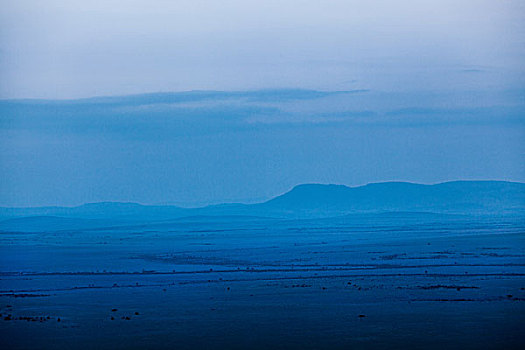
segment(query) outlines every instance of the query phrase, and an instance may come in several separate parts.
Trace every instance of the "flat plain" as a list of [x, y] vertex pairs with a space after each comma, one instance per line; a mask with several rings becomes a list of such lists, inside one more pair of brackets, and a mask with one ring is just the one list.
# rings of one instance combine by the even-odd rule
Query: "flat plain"
[[469, 216], [416, 213], [352, 214], [337, 218], [296, 220], [238, 216], [224, 217], [197, 216], [137, 225], [113, 225], [85, 229], [75, 228], [26, 232], [5, 230], [0, 233], [0, 337], [4, 349], [65, 348], [175, 348], [179, 349], [302, 348], [476, 348], [499, 349], [522, 348], [525, 342], [525, 223], [521, 216]]

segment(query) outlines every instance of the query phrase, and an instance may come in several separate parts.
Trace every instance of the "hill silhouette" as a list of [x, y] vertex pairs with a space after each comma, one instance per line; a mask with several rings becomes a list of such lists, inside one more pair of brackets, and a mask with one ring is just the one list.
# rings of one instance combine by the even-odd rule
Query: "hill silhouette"
[[395, 211], [423, 211], [441, 213], [460, 213], [465, 214], [488, 213], [506, 213], [520, 211], [525, 208], [525, 184], [499, 181], [456, 181], [430, 185], [425, 185], [403, 182], [394, 182], [376, 183], [358, 187], [349, 187], [342, 185], [330, 185], [312, 184], [298, 185], [290, 191], [261, 205], [270, 210], [281, 210], [287, 212], [316, 212], [321, 213], [352, 212]]
[[[202, 218], [202, 220], [224, 220], [229, 217], [238, 220], [244, 216], [248, 219], [258, 217], [287, 218], [314, 218], [331, 217], [352, 214], [396, 212], [419, 214], [428, 213], [473, 215], [523, 215], [525, 211], [525, 184], [513, 182], [495, 181], [455, 181], [431, 185], [426, 185], [403, 182], [390, 182], [369, 184], [364, 186], [352, 187], [341, 185], [308, 184], [298, 185], [289, 191], [266, 202], [255, 204], [225, 204], [196, 208], [184, 208], [173, 206], [153, 206], [130, 203], [109, 202], [91, 203], [73, 207], [0, 208], [0, 230], [14, 230], [27, 228], [32, 231], [41, 228], [51, 229], [55, 226], [64, 229], [70, 227], [91, 227], [101, 224], [129, 224], [155, 222], [166, 220], [180, 220], [185, 217]], [[66, 220], [62, 218], [73, 218], [76, 220]]]

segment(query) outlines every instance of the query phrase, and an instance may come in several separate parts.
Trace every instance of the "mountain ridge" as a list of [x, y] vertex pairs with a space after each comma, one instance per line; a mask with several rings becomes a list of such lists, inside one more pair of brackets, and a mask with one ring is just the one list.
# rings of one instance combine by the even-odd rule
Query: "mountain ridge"
[[292, 190], [265, 203], [263, 205], [305, 211], [311, 210], [324, 211], [339, 210], [348, 211], [419, 211], [444, 212], [497, 212], [518, 209], [524, 210], [525, 204], [525, 184], [516, 182], [500, 181], [453, 181], [429, 185], [406, 182], [392, 182], [374, 183], [356, 187], [349, 187], [342, 185], [331, 185], [307, 184], [295, 186]]
[[55, 206], [18, 208], [0, 207], [0, 220], [20, 217], [39, 216], [56, 216], [89, 219], [119, 219], [132, 221], [169, 219], [197, 215], [235, 215], [285, 217], [326, 217], [363, 212], [398, 212], [402, 211], [467, 214], [506, 213], [525, 213], [525, 183], [505, 181], [488, 180], [486, 181], [453, 181], [427, 185], [408, 182], [381, 182], [352, 187], [339, 184], [319, 184], [313, 183], [296, 185], [290, 190], [267, 201], [254, 204], [226, 203], [196, 208], [186, 208], [170, 205], [147, 205], [130, 202], [94, 202], [72, 207]]

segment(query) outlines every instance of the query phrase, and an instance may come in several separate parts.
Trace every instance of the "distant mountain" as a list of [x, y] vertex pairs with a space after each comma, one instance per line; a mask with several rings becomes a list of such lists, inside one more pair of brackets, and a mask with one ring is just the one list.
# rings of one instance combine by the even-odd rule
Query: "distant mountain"
[[525, 208], [525, 184], [499, 181], [455, 181], [432, 185], [425, 185], [402, 182], [391, 182], [370, 184], [353, 188], [341, 185], [331, 185], [309, 184], [297, 186], [290, 191], [267, 202], [259, 205], [267, 210], [306, 215], [328, 215], [336, 213], [387, 211], [417, 211], [441, 213], [479, 214], [488, 213], [510, 213], [523, 212]]
[[149, 206], [132, 203], [110, 202], [101, 202], [97, 203], [90, 203], [74, 207], [46, 207], [24, 208], [0, 208], [0, 218], [11, 217], [9, 218], [29, 216], [49, 216], [68, 217], [98, 219], [116, 219], [134, 221], [141, 221], [146, 218], [149, 220], [159, 220], [176, 217], [191, 215], [191, 210], [173, 206]]
[[[0, 222], [0, 230], [18, 225], [27, 227], [50, 226], [68, 227], [91, 226], [92, 222], [69, 222], [63, 218], [86, 219], [107, 221], [130, 224], [167, 220], [179, 220], [184, 217], [202, 218], [219, 217], [234, 217], [238, 220], [244, 217], [303, 218], [340, 216], [354, 213], [405, 212], [480, 215], [525, 214], [525, 184], [521, 183], [497, 181], [456, 181], [432, 185], [425, 185], [401, 182], [376, 183], [358, 187], [349, 187], [342, 185], [307, 184], [297, 186], [288, 192], [264, 203], [247, 205], [241, 204], [225, 204], [192, 209], [173, 206], [149, 206], [132, 203], [123, 203], [107, 202], [86, 204], [76, 207], [4, 208], [0, 208], [0, 220], [28, 217], [29, 222]], [[62, 218], [44, 219], [30, 218], [35, 217], [50, 216]]]

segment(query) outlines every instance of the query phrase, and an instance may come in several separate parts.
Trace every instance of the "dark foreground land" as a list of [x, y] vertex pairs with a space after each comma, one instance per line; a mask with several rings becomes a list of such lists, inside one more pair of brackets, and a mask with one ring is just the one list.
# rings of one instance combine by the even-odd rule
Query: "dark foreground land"
[[407, 213], [347, 216], [343, 218], [308, 220], [282, 220], [234, 217], [228, 218], [197, 217], [137, 226], [34, 232], [0, 232], [0, 341], [3, 349], [68, 348], [115, 349], [144, 348], [210, 349], [399, 348], [516, 349], [525, 347], [525, 221], [520, 217], [473, 217]]

